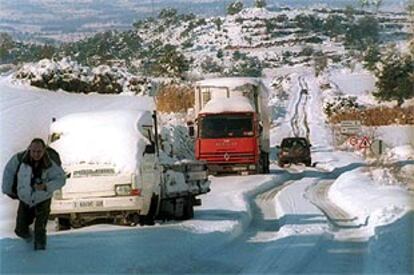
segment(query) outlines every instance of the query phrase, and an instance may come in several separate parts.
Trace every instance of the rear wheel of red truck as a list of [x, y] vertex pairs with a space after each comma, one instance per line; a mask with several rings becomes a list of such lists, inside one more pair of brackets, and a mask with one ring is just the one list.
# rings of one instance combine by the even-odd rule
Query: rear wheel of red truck
[[261, 151], [260, 157], [259, 168], [259, 172], [264, 174], [268, 174], [270, 172], [269, 165], [270, 165], [269, 160], [269, 154], [263, 151]]

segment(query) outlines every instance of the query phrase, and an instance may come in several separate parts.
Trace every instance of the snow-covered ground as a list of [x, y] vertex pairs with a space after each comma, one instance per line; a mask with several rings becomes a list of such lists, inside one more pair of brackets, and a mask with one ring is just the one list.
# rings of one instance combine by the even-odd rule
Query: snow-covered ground
[[[265, 82], [269, 86], [272, 78], [283, 74], [290, 76], [281, 83], [285, 94], [272, 93], [270, 103], [273, 110], [273, 127], [271, 133], [272, 148], [285, 136], [293, 135], [296, 131], [309, 137], [312, 144], [312, 157], [315, 167], [293, 166], [284, 169], [272, 164], [270, 175], [212, 177], [211, 192], [202, 197], [203, 206], [196, 208], [194, 219], [182, 222], [172, 221], [149, 227], [125, 227], [102, 224], [64, 232], [54, 232], [52, 221], [49, 225], [48, 250], [39, 252], [32, 251], [32, 246], [16, 238], [13, 234], [16, 202], [1, 195], [0, 227], [1, 273], [234, 273], [413, 273], [413, 194], [404, 185], [378, 182], [378, 171], [358, 154], [338, 150], [333, 146], [331, 132], [325, 121], [321, 108], [323, 99], [318, 82], [310, 69], [302, 67], [268, 72]], [[2, 129], [0, 171], [13, 153], [24, 148], [34, 136], [46, 137], [51, 118], [91, 110], [113, 111], [119, 109], [148, 107], [148, 98], [124, 96], [73, 95], [62, 92], [51, 92], [11, 84], [9, 78], [1, 78], [0, 124]], [[384, 164], [406, 168], [414, 166], [411, 146], [405, 141], [405, 147], [391, 149], [384, 154]], [[302, 85], [308, 86], [309, 95], [300, 95]]]

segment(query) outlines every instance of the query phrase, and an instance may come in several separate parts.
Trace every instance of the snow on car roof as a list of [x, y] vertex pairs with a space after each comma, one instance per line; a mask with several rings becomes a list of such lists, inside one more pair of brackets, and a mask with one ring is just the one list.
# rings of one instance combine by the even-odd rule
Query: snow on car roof
[[148, 111], [130, 111], [110, 111], [78, 113], [65, 116], [53, 123], [51, 127], [51, 133], [56, 133], [60, 137], [50, 145], [60, 153], [64, 165], [71, 165], [83, 162], [87, 163], [108, 164], [114, 165], [117, 171], [128, 172], [133, 172], [137, 169], [140, 157], [147, 141], [143, 134], [142, 125], [151, 125], [151, 113]]
[[250, 102], [246, 97], [240, 96], [232, 96], [234, 97], [226, 98], [222, 97], [213, 99], [207, 103], [203, 109], [201, 110], [200, 114], [204, 113], [212, 113], [235, 112], [254, 112], [254, 109]]

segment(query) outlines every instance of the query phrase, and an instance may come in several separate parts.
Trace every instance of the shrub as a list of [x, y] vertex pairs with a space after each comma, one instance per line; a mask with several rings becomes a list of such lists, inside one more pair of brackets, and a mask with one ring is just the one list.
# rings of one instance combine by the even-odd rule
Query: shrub
[[262, 76], [262, 71], [263, 67], [260, 61], [257, 57], [248, 57], [238, 62], [236, 62], [227, 74], [230, 76], [255, 77], [259, 77]]
[[88, 67], [79, 65], [77, 62], [73, 61], [68, 58], [65, 58], [57, 62], [45, 59], [33, 64], [27, 64], [14, 74], [16, 78], [26, 80], [32, 85], [41, 88], [52, 90], [56, 90], [61, 89], [69, 92], [80, 93], [88, 93], [93, 92], [109, 94], [125, 92], [132, 92], [136, 94], [146, 94], [148, 86], [152, 84], [145, 79], [141, 79], [128, 73], [125, 68], [111, 67], [105, 65], [101, 65], [92, 69]]
[[172, 84], [168, 85], [162, 85], [159, 90], [156, 96], [156, 102], [157, 110], [161, 112], [167, 113], [174, 112], [174, 113], [181, 112], [186, 112], [188, 108], [192, 108], [194, 105], [194, 95], [193, 88], [189, 86], [180, 85], [176, 84]]
[[325, 113], [328, 117], [329, 118], [335, 114], [363, 109], [364, 107], [357, 102], [357, 97], [351, 96], [344, 97], [340, 96], [336, 97], [335, 97], [333, 101], [326, 102], [323, 107], [323, 109]]
[[382, 107], [371, 108], [363, 110], [357, 110], [347, 111], [339, 113], [332, 115], [329, 119], [331, 123], [339, 123], [344, 120], [360, 120], [363, 125], [370, 126], [379, 126], [395, 124], [406, 125], [414, 125], [414, 105], [406, 108], [396, 107], [393, 108], [387, 107], [380, 106]]
[[222, 72], [223, 68], [211, 57], [206, 57], [201, 64], [201, 69], [206, 73], [218, 73]]

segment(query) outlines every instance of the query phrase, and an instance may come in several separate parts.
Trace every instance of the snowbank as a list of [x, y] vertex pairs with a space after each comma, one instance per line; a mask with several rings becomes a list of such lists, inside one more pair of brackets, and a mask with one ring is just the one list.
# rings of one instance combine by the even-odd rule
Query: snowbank
[[[376, 128], [375, 133], [378, 139], [382, 139], [388, 147], [395, 147], [405, 145], [410, 145], [414, 147], [414, 125], [391, 125], [389, 126], [381, 126]], [[402, 150], [409, 148], [407, 146], [406, 148], [402, 148]]]
[[333, 183], [328, 193], [329, 199], [350, 214], [358, 217], [360, 223], [367, 223], [368, 227], [372, 229], [372, 236], [374, 233], [373, 228], [393, 222], [414, 208], [412, 203], [412, 199], [406, 189], [398, 186], [385, 185], [387, 178], [383, 178], [382, 182], [375, 182], [369, 174], [361, 168], [359, 169], [344, 173]]

